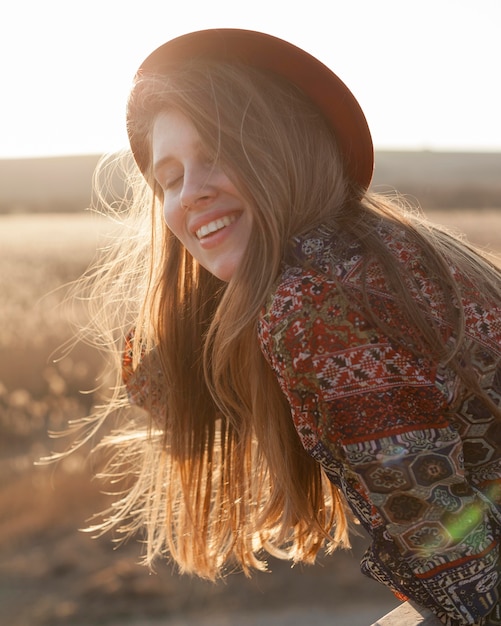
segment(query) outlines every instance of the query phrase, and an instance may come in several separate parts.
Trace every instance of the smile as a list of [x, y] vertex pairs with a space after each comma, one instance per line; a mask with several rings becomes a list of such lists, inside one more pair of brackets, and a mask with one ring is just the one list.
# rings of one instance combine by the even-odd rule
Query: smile
[[196, 235], [199, 240], [230, 225], [231, 224], [236, 221], [237, 217], [236, 215], [231, 215], [212, 221], [196, 230]]

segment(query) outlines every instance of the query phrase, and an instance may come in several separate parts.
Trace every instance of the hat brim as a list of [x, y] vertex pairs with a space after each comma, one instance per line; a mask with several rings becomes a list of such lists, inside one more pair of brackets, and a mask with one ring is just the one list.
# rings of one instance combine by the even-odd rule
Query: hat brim
[[[374, 151], [370, 131], [364, 114], [359, 104], [347, 86], [326, 66], [307, 52], [283, 40], [267, 34], [254, 31], [238, 29], [211, 29], [189, 33], [171, 40], [154, 50], [144, 61], [138, 70], [138, 76], [147, 73], [161, 73], [163, 67], [198, 57], [227, 61], [236, 61], [281, 75], [300, 88], [317, 105], [332, 127], [342, 154], [346, 173], [349, 179], [365, 190], [369, 187], [372, 178], [374, 165]], [[134, 154], [134, 146], [130, 143]]]

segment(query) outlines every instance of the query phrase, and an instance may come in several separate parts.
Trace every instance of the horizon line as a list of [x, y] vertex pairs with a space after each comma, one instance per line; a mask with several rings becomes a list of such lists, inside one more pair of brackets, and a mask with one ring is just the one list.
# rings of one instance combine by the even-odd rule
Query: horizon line
[[[402, 146], [376, 146], [374, 148], [375, 153], [387, 152], [400, 153], [426, 153], [449, 154], [501, 154], [501, 146], [497, 147], [484, 146], [474, 147], [469, 146], [459, 147], [450, 147]], [[60, 153], [30, 154], [23, 154], [19, 155], [13, 154], [0, 155], [0, 161], [41, 160], [87, 157], [99, 157], [116, 154], [128, 149], [123, 148], [112, 151], [91, 151]]]

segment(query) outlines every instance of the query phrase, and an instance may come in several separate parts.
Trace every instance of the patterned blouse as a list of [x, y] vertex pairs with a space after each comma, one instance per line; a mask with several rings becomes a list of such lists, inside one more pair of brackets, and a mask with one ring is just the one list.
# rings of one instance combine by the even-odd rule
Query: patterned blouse
[[[259, 337], [263, 353], [274, 371], [291, 407], [292, 417], [303, 446], [343, 494], [352, 511], [371, 536], [371, 545], [361, 563], [362, 572], [389, 587], [400, 599], [410, 599], [432, 610], [446, 625], [489, 624], [486, 617], [499, 602], [501, 511], [501, 423], [470, 393], [447, 365], [416, 357], [403, 343], [390, 339], [361, 313], [361, 287], [364, 280], [370, 305], [379, 317], [413, 337], [377, 263], [371, 263], [365, 273], [361, 272], [362, 254], [356, 243], [338, 257], [335, 237], [319, 231], [296, 241], [298, 262], [286, 266], [259, 321]], [[464, 307], [466, 316], [468, 352], [480, 382], [495, 403], [501, 406], [501, 310], [487, 303], [464, 281]], [[436, 288], [420, 268], [418, 252], [405, 243], [403, 233], [380, 229], [385, 245], [417, 278], [422, 297], [427, 300], [436, 319], [440, 319], [440, 303]]]

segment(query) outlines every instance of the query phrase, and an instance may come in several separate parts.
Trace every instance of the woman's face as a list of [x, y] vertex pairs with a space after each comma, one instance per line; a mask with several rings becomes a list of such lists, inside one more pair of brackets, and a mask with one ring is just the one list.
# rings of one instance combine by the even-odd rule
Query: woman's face
[[252, 210], [217, 162], [212, 162], [204, 152], [198, 133], [189, 119], [176, 109], [158, 114], [153, 125], [152, 145], [154, 176], [163, 191], [164, 201], [164, 218], [167, 226], [199, 263], [221, 280], [229, 281], [242, 259], [250, 237], [252, 222]]

